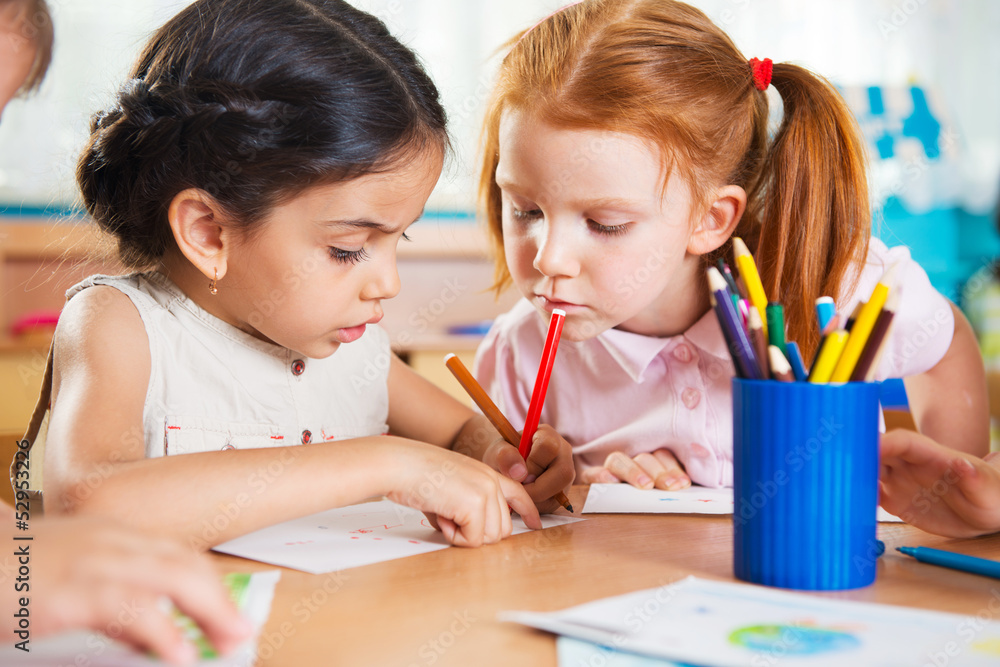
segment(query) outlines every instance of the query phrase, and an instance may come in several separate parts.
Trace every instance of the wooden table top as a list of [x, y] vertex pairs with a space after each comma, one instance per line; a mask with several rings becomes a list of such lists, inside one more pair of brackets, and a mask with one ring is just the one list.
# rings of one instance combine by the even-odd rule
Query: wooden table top
[[[495, 621], [498, 612], [508, 610], [556, 610], [605, 597], [666, 585], [690, 575], [735, 582], [732, 572], [732, 522], [730, 516], [684, 515], [586, 515], [584, 521], [508, 538], [499, 544], [477, 549], [454, 548], [318, 576], [283, 568], [271, 612], [259, 641], [259, 666], [276, 666], [484, 666], [553, 667], [558, 664], [554, 637], [519, 625]], [[880, 524], [878, 537], [886, 543], [886, 554], [878, 560], [876, 582], [869, 587], [848, 591], [809, 594], [974, 615], [1000, 605], [1000, 581], [920, 563], [895, 551], [895, 546], [932, 546], [983, 557], [1000, 558], [1000, 534], [963, 541], [934, 536], [905, 524]], [[273, 569], [270, 565], [214, 553], [213, 557], [222, 572]], [[588, 487], [575, 485], [569, 495], [574, 506], [582, 509]]]

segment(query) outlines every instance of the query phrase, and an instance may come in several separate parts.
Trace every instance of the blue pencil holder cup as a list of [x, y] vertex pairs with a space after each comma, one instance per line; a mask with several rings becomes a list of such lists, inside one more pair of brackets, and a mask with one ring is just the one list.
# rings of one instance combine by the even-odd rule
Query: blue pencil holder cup
[[836, 590], [858, 588], [871, 584], [875, 579], [877, 488], [879, 465], [879, 388], [875, 383], [822, 384], [733, 379], [734, 439], [734, 569], [737, 579], [764, 585], [801, 590]]

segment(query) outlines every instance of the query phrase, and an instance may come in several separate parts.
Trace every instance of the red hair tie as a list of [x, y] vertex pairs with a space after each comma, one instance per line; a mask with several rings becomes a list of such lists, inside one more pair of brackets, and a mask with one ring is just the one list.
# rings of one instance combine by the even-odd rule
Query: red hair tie
[[759, 90], [763, 91], [767, 89], [771, 82], [773, 66], [772, 60], [768, 58], [761, 60], [757, 58], [751, 58], [749, 62], [752, 72], [755, 87]]

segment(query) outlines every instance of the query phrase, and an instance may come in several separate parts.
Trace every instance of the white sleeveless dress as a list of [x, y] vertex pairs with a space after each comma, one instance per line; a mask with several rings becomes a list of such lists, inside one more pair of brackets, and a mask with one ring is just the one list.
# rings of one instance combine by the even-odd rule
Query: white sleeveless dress
[[369, 325], [360, 340], [342, 346], [327, 359], [313, 359], [253, 337], [204, 311], [162, 274], [152, 272], [120, 276], [93, 275], [67, 291], [67, 299], [94, 285], [111, 286], [128, 296], [139, 312], [149, 339], [151, 368], [143, 413], [143, 433], [146, 457], [151, 457], [218, 450], [268, 447], [378, 435], [387, 433], [388, 397], [387, 380], [391, 357], [388, 334], [380, 327]]

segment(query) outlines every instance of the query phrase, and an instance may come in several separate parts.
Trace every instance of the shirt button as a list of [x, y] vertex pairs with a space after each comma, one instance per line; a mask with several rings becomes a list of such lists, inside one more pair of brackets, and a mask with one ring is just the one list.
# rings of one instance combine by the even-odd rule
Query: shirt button
[[225, 444], [221, 449], [222, 451], [235, 450], [236, 448], [235, 446], [230, 443]]
[[688, 387], [682, 392], [681, 399], [685, 406], [689, 409], [694, 409], [700, 401], [701, 395], [700, 391], [692, 387]]
[[310, 443], [312, 438], [311, 430], [303, 430], [302, 435], [302, 443], [305, 444]]
[[685, 343], [680, 343], [673, 349], [672, 354], [678, 361], [685, 363], [690, 362], [693, 356], [690, 346]]
[[700, 458], [709, 458], [711, 454], [710, 450], [704, 446], [698, 443], [692, 443], [690, 446], [690, 452], [693, 457]]
[[291, 366], [291, 370], [294, 375], [297, 376], [301, 375], [304, 371], [305, 367], [304, 361], [300, 359], [297, 359], [292, 362]]

